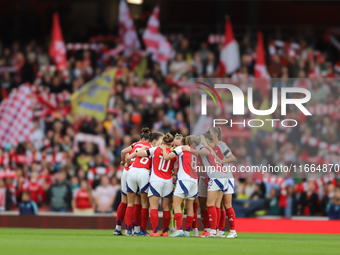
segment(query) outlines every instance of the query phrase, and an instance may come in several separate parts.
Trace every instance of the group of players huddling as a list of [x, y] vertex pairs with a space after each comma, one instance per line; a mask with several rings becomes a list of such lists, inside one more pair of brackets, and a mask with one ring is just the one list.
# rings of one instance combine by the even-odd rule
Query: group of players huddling
[[[221, 141], [221, 128], [211, 127], [208, 131], [199, 137], [191, 135], [184, 138], [181, 134], [177, 134], [174, 138], [170, 133], [152, 132], [147, 128], [141, 129], [140, 141], [132, 144], [121, 152], [121, 156], [124, 169], [121, 181], [122, 188], [121, 193], [121, 202], [117, 211], [116, 228], [113, 235], [123, 235], [121, 225], [124, 219], [126, 227], [125, 235], [168, 236], [168, 230], [171, 237], [189, 237], [191, 228], [195, 237], [219, 237], [236, 238], [237, 234], [235, 230], [235, 213], [232, 207], [232, 195], [234, 191], [234, 180], [231, 173], [224, 173], [220, 176], [207, 173], [206, 171], [198, 171], [199, 166], [212, 166], [216, 169], [223, 169], [223, 167], [236, 160], [234, 156], [226, 144]], [[158, 234], [158, 223], [159, 219], [158, 210], [160, 197], [162, 198], [163, 224], [162, 234]], [[200, 207], [202, 220], [205, 230], [199, 236], [197, 214], [198, 204]], [[185, 199], [186, 214], [187, 212], [185, 231], [183, 231], [182, 222], [183, 217], [182, 208]], [[152, 227], [151, 233], [147, 233], [146, 228], [149, 217], [149, 206], [150, 208], [150, 219]], [[228, 235], [224, 233], [226, 217], [228, 217], [230, 231]], [[172, 210], [177, 230], [173, 227], [169, 228]]]

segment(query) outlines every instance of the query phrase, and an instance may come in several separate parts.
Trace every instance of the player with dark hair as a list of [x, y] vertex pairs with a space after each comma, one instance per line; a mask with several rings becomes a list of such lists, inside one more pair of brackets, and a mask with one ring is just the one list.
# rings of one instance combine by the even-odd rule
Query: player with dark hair
[[[123, 174], [121, 180], [121, 202], [117, 210], [117, 214], [116, 227], [114, 231], [114, 235], [122, 235], [121, 229], [121, 225], [126, 213], [127, 205], [127, 178], [128, 172], [134, 160], [133, 158], [128, 164], [126, 161], [129, 154], [133, 154], [138, 148], [142, 148], [144, 146], [149, 145], [149, 141], [152, 134], [149, 128], [145, 127], [147, 128], [142, 128], [140, 135], [140, 141], [132, 144], [128, 147], [122, 150], [121, 155], [122, 161], [121, 163], [124, 167]], [[133, 219], [136, 224], [134, 234], [140, 234], [141, 217], [141, 213], [142, 209], [140, 195], [136, 194], [133, 209]]]
[[[160, 198], [162, 198], [163, 220], [163, 230], [161, 236], [168, 236], [169, 225], [170, 221], [170, 204], [171, 198], [173, 194], [173, 181], [172, 174], [174, 171], [174, 165], [176, 158], [169, 160], [165, 160], [161, 147], [154, 147], [146, 149], [141, 148], [136, 155], [140, 157], [152, 156], [152, 169], [151, 173], [149, 189], [148, 194], [150, 205], [150, 218], [153, 230], [150, 234], [150, 236], [160, 236], [158, 233], [158, 223], [159, 219], [158, 214], [158, 207]], [[174, 139], [174, 138], [169, 132], [163, 138], [163, 142], [162, 148], [164, 148], [167, 153], [171, 153], [171, 145]]]

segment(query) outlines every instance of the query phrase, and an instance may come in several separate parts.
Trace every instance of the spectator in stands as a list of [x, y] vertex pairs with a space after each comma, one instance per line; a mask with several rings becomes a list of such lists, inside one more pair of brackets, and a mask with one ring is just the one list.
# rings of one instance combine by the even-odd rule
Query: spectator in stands
[[[31, 175], [30, 181], [26, 182], [24, 182], [21, 188], [21, 192], [23, 192], [27, 191], [30, 193], [30, 197], [34, 202], [38, 204], [39, 208], [40, 207], [43, 200], [44, 191], [42, 186], [38, 181], [38, 174], [35, 170]], [[33, 170], [35, 165], [35, 164], [33, 164], [32, 167]]]
[[0, 212], [2, 211], [6, 211], [10, 210], [11, 204], [12, 203], [10, 190], [5, 186], [5, 180], [2, 178], [0, 178]]
[[340, 188], [339, 186], [335, 188], [335, 191], [334, 196], [330, 203], [328, 204], [327, 208], [327, 212], [329, 219], [340, 220]]
[[38, 213], [38, 209], [37, 205], [30, 197], [30, 193], [26, 191], [22, 193], [21, 202], [19, 208], [20, 215], [37, 215]]
[[[74, 196], [76, 192], [77, 192], [80, 187], [80, 183], [78, 177], [76, 176], [72, 176], [70, 181], [71, 183], [71, 185], [70, 185], [73, 196]], [[82, 180], [84, 180], [83, 178]]]
[[5, 181], [6, 185], [6, 187], [10, 190], [12, 202], [12, 206], [17, 206], [17, 190], [16, 185], [13, 184], [13, 178], [9, 177], [7, 177]]
[[245, 183], [245, 191], [244, 191], [246, 196], [249, 197], [251, 197], [255, 190], [256, 185], [255, 184], [253, 178], [246, 178]]
[[286, 196], [287, 205], [284, 209], [284, 216], [288, 218], [293, 217], [291, 216], [296, 215], [297, 206], [297, 202], [296, 195], [294, 189], [294, 188], [292, 185], [288, 185], [286, 189], [287, 191], [287, 198]]
[[76, 191], [73, 197], [72, 204], [73, 212], [77, 214], [92, 214], [94, 213], [93, 204], [93, 200], [91, 188], [89, 187], [88, 182], [87, 180], [82, 180], [80, 184], [80, 188]]
[[56, 179], [55, 183], [50, 187], [47, 193], [47, 201], [49, 205], [52, 212], [66, 212], [70, 206], [72, 195], [71, 189], [66, 180], [66, 173], [63, 171], [57, 173], [55, 177]]
[[321, 216], [327, 216], [327, 208], [330, 201], [330, 198], [328, 192], [328, 183], [324, 183], [322, 187], [322, 196], [320, 200], [319, 208], [319, 212]]
[[183, 57], [183, 54], [181, 53], [177, 53], [176, 56], [175, 60], [171, 63], [170, 68], [170, 72], [174, 74], [174, 78], [175, 80], [179, 80], [183, 74], [187, 71], [187, 64]]
[[276, 188], [272, 187], [268, 196], [268, 198], [266, 201], [267, 216], [268, 215], [277, 215], [277, 217], [280, 213], [279, 201], [278, 196], [278, 192]]
[[12, 89], [14, 88], [14, 84], [13, 80], [12, 80], [9, 72], [5, 72], [3, 73], [3, 77], [4, 78], [0, 79], [0, 98], [2, 99], [6, 98], [11, 90]]
[[307, 191], [301, 193], [300, 198], [298, 204], [298, 215], [309, 216], [315, 216], [317, 211], [318, 196], [317, 195], [314, 191], [315, 190], [315, 186], [313, 182], [314, 181], [309, 181], [307, 185], [308, 185]]
[[110, 182], [109, 178], [105, 175], [104, 174], [101, 178], [101, 183], [95, 190], [95, 199], [96, 211], [98, 212], [105, 213], [109, 213], [114, 209], [112, 208], [117, 192], [117, 187], [113, 187], [110, 183]]
[[254, 191], [250, 197], [250, 199], [256, 200], [261, 199], [265, 198], [264, 197], [264, 192], [263, 190], [265, 189], [263, 183], [261, 182], [257, 182], [256, 184], [255, 182], [255, 187]]
[[[188, 37], [173, 43], [176, 48], [176, 55], [168, 64], [168, 76], [161, 73], [160, 65], [145, 57], [135, 60], [120, 54], [103, 60], [103, 52], [99, 51], [78, 50], [69, 51], [67, 64], [68, 78], [53, 68], [49, 68], [40, 73], [42, 66], [50, 64], [46, 45], [20, 45], [14, 42], [12, 48], [6, 46], [0, 53], [0, 65], [5, 67], [14, 65], [18, 72], [10, 73], [6, 71], [0, 73], [0, 100], [23, 81], [34, 81], [41, 75], [41, 84], [32, 84], [32, 93], [42, 94], [51, 103], [55, 100], [53, 108], [35, 101], [34, 115], [36, 120], [32, 140], [33, 149], [29, 144], [3, 148], [6, 153], [0, 152], [0, 172], [13, 164], [12, 153], [20, 154], [30, 162], [30, 155], [41, 155], [41, 161], [22, 164], [15, 161], [17, 176], [10, 190], [20, 190], [25, 185], [30, 189], [31, 199], [44, 204], [44, 194], [39, 197], [38, 186], [42, 184], [44, 193], [48, 192], [48, 203], [58, 209], [66, 210], [70, 206], [71, 196], [61, 194], [68, 185], [65, 180], [60, 184], [56, 179], [60, 179], [58, 172], [65, 169], [70, 178], [72, 190], [77, 192], [80, 182], [87, 179], [94, 190], [98, 187], [99, 194], [103, 194], [104, 200], [94, 194], [97, 210], [110, 211], [109, 205], [112, 198], [101, 181], [102, 176], [121, 177], [120, 151], [139, 139], [139, 129], [145, 125], [158, 131], [177, 133], [188, 136], [192, 113], [190, 106], [190, 92], [177, 83], [187, 81], [191, 78], [217, 77], [219, 46], [204, 41], [196, 42], [196, 52]], [[237, 137], [238, 133], [244, 134], [251, 129], [230, 130], [235, 136], [228, 137], [228, 144], [237, 157], [237, 164], [246, 165], [276, 164], [279, 162], [296, 164], [299, 160], [305, 163], [313, 159], [307, 156], [326, 155], [325, 150], [302, 143], [300, 138], [305, 126], [311, 132], [304, 134], [310, 138], [320, 133], [320, 141], [335, 144], [339, 144], [339, 83], [332, 80], [328, 81], [322, 77], [336, 78], [334, 71], [338, 69], [333, 60], [329, 60], [323, 75], [323, 64], [307, 56], [306, 47], [311, 52], [324, 49], [324, 45], [314, 46], [304, 44], [301, 49], [291, 54], [276, 52], [269, 56], [268, 72], [278, 79], [272, 85], [284, 87], [303, 87], [311, 90], [312, 98], [305, 107], [315, 107], [314, 116], [309, 117], [290, 133], [276, 127], [274, 132], [287, 135], [287, 141], [283, 142], [269, 139], [267, 135], [249, 140]], [[115, 85], [111, 90], [107, 119], [103, 122], [97, 121], [90, 117], [75, 115], [71, 112], [62, 112], [61, 108], [69, 106], [70, 94], [80, 88], [90, 79], [111, 67], [117, 67]], [[244, 91], [253, 84], [255, 58], [253, 43], [246, 37], [241, 45], [241, 69], [232, 75], [232, 81]], [[254, 186], [251, 179], [238, 181], [236, 177], [237, 198], [259, 200], [266, 192], [260, 187], [267, 185], [269, 191], [274, 185], [264, 181]], [[104, 136], [106, 144], [105, 153], [101, 153], [92, 142], [78, 142], [80, 152], [73, 150], [74, 138], [79, 132]], [[132, 95], [130, 89], [137, 88], [141, 91], [149, 89], [149, 83], [156, 88], [164, 102], [149, 101], [149, 96]], [[294, 201], [294, 191], [292, 187], [291, 193], [288, 189], [287, 206], [284, 213], [287, 217], [295, 214], [296, 203], [301, 200]], [[334, 185], [332, 190], [323, 195], [319, 208], [323, 211], [334, 193]], [[323, 121], [319, 120], [322, 111], [318, 106], [334, 106], [334, 110], [322, 115]], [[260, 104], [262, 96], [258, 89], [254, 89], [254, 102]], [[62, 164], [55, 160], [57, 155], [66, 156], [66, 162]], [[286, 117], [297, 119], [289, 106]], [[273, 119], [281, 119], [280, 110], [273, 112]], [[113, 187], [118, 187], [117, 179], [113, 177], [111, 181]], [[138, 68], [131, 67], [130, 62], [136, 62]], [[317, 75], [318, 79], [312, 80], [305, 78]], [[275, 204], [276, 196], [271, 196], [270, 201]], [[22, 53], [25, 48], [26, 59]], [[299, 76], [300, 79], [288, 79]], [[304, 215], [302, 208], [299, 214]], [[104, 49], [108, 46], [104, 41]], [[51, 194], [56, 198], [51, 200]], [[306, 194], [301, 194], [302, 199]]]

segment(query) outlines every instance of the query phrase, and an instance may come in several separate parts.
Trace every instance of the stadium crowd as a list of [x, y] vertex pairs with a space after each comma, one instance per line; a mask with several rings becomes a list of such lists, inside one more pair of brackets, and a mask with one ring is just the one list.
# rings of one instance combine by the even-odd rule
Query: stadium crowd
[[[168, 65], [168, 73], [163, 75], [159, 65], [148, 57], [138, 56], [127, 58], [121, 53], [110, 57], [105, 54], [113, 44], [105, 44], [100, 50], [74, 50], [68, 51], [67, 67], [69, 76], [57, 72], [52, 68], [41, 68], [52, 64], [44, 45], [39, 45], [34, 41], [22, 46], [16, 42], [0, 50], [0, 76], [1, 100], [5, 99], [13, 89], [26, 82], [30, 83], [38, 99], [35, 102], [34, 135], [30, 140], [15, 147], [8, 145], [0, 149], [0, 210], [15, 210], [19, 207], [22, 213], [27, 211], [19, 205], [30, 200], [34, 201], [40, 209], [58, 212], [79, 211], [110, 213], [116, 210], [120, 200], [120, 181], [122, 170], [120, 155], [122, 150], [138, 139], [141, 126], [165, 133], [189, 135], [190, 129], [190, 91], [185, 84], [191, 78], [208, 77], [217, 77], [218, 72], [219, 44], [210, 44], [204, 40], [198, 47], [193, 48], [189, 39], [185, 37], [172, 42], [175, 55]], [[273, 80], [273, 85], [281, 87], [294, 86], [294, 81], [288, 78], [299, 77], [312, 94], [310, 106], [329, 105], [334, 106], [334, 110], [321, 116], [308, 117], [305, 121], [291, 132], [281, 129], [276, 130], [281, 134], [285, 134], [287, 138], [284, 142], [262, 139], [254, 143], [241, 135], [231, 137], [225, 132], [228, 145], [234, 153], [238, 164], [250, 165], [311, 162], [318, 163], [329, 162], [331, 156], [337, 157], [326, 150], [302, 143], [300, 137], [307, 134], [330, 144], [338, 144], [340, 138], [338, 134], [339, 126], [340, 84], [334, 78], [340, 77], [340, 69], [323, 48], [317, 48], [303, 40], [301, 47], [293, 56], [284, 50], [280, 53], [268, 54], [267, 69]], [[259, 215], [282, 215], [287, 217], [302, 215], [339, 217], [340, 200], [339, 179], [329, 178], [320, 185], [318, 181], [309, 181], [297, 176], [289, 176], [285, 180], [286, 200], [285, 206], [279, 202], [282, 185], [255, 178], [241, 178], [236, 181], [235, 200], [261, 201], [261, 210], [247, 212], [246, 216]], [[70, 95], [91, 79], [112, 67], [118, 68], [108, 103], [107, 118], [102, 122], [89, 117], [74, 115], [70, 109]], [[255, 46], [246, 38], [240, 42], [241, 68], [232, 75], [240, 87], [251, 82], [254, 73], [255, 53]], [[96, 143], [78, 141], [75, 138], [78, 133], [89, 134], [104, 138], [106, 148], [102, 152]], [[42, 102], [42, 98], [55, 105], [50, 107]]]

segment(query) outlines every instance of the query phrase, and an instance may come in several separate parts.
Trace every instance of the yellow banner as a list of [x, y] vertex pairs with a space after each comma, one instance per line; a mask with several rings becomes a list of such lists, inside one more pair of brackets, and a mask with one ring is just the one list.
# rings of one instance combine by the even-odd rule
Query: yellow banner
[[99, 120], [104, 120], [106, 116], [106, 110], [109, 97], [111, 89], [114, 83], [114, 78], [116, 73], [116, 69], [111, 69], [96, 77], [92, 80], [85, 84], [78, 90], [72, 94], [71, 98], [71, 102], [72, 108], [73, 113], [87, 116], [91, 116]]

